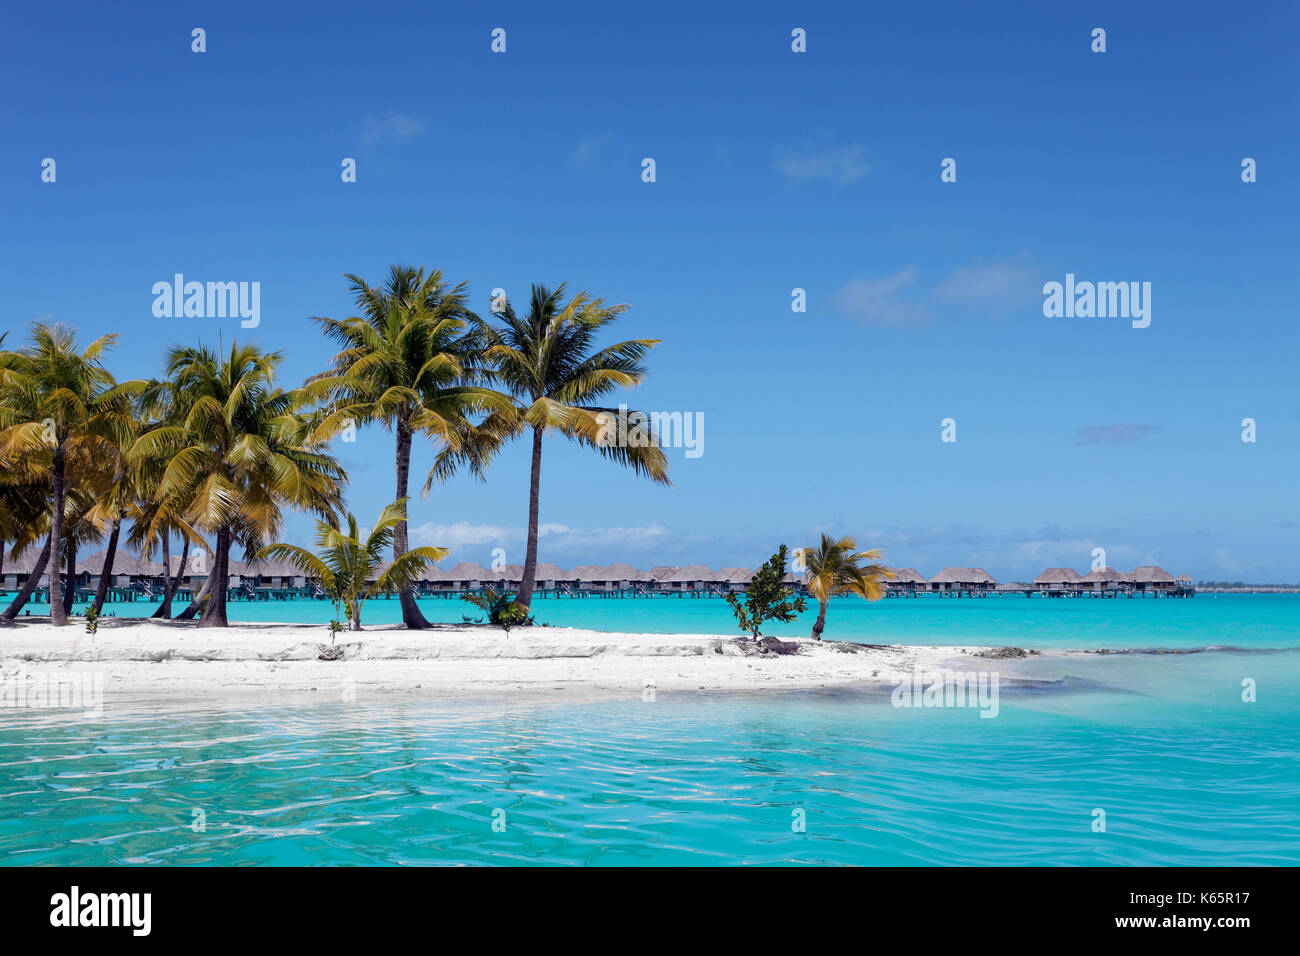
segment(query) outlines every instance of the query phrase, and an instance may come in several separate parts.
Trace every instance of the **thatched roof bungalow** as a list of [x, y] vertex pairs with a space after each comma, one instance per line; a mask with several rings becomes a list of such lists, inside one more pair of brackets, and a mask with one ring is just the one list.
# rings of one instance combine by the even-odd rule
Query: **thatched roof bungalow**
[[1022, 594], [1025, 596], [1031, 596], [1035, 590], [1032, 585], [1021, 582], [1008, 582], [996, 585], [996, 592], [1000, 594]]
[[1036, 577], [1033, 583], [1036, 588], [1041, 592], [1075, 591], [1080, 589], [1081, 576], [1071, 568], [1058, 568], [1048, 569]]
[[742, 592], [746, 591], [754, 575], [754, 571], [748, 568], [733, 567], [722, 569], [723, 583], [727, 591]]
[[941, 593], [982, 592], [991, 591], [997, 583], [983, 568], [949, 567], [942, 570], [929, 580], [930, 590]]
[[608, 566], [607, 571], [611, 575], [610, 580], [618, 582], [619, 586], [625, 588], [649, 584], [656, 580], [651, 572], [640, 570], [627, 563], [615, 563]]
[[660, 586], [673, 591], [683, 591], [702, 590], [714, 583], [723, 583], [721, 574], [710, 569], [704, 565], [696, 564], [677, 570], [660, 580]]
[[1081, 579], [1080, 584], [1085, 590], [1099, 591], [1128, 589], [1132, 587], [1132, 579], [1129, 574], [1110, 567], [1104, 567], [1090, 572]]
[[1140, 566], [1132, 572], [1131, 579], [1134, 590], [1140, 592], [1158, 592], [1171, 590], [1177, 587], [1175, 579], [1169, 573], [1159, 566]]
[[926, 578], [913, 568], [902, 568], [900, 569], [892, 569], [894, 576], [890, 578], [886, 578], [884, 582], [887, 589], [898, 591], [909, 591], [924, 590], [928, 582]]

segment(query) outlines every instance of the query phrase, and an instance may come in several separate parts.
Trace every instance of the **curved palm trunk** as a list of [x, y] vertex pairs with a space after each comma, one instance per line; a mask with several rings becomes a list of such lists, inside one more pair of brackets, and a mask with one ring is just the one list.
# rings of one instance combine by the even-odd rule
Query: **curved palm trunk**
[[226, 612], [226, 596], [228, 580], [229, 553], [232, 541], [231, 531], [227, 528], [222, 528], [217, 534], [214, 566], [208, 580], [209, 588], [209, 596], [200, 618], [199, 627], [228, 627]]
[[[397, 424], [396, 468], [397, 482], [396, 492], [398, 500], [406, 498], [408, 494], [410, 460], [412, 441], [412, 433], [405, 421], [399, 420]], [[402, 588], [398, 593], [403, 623], [407, 628], [426, 628], [430, 626], [428, 621], [419, 609], [410, 588]], [[404, 517], [394, 528], [393, 537], [393, 551], [394, 561], [408, 552], [408, 528], [407, 521]]]
[[105, 556], [93, 603], [93, 607], [98, 614], [106, 600], [119, 539], [121, 523], [120, 519], [114, 521], [106, 549]]
[[530, 606], [535, 585], [537, 558], [539, 518], [539, 489], [543, 431], [535, 426], [533, 438], [530, 483], [529, 518], [525, 562], [519, 591], [516, 602], [526, 607]]
[[820, 641], [822, 638], [829, 601], [823, 603], [819, 603], [819, 613], [812, 631], [812, 639]]
[[179, 620], [192, 620], [204, 605], [205, 599], [210, 593], [214, 575], [209, 574], [189, 605], [174, 619]]
[[163, 549], [165, 573], [164, 578], [164, 595], [159, 607], [152, 616], [156, 618], [170, 619], [172, 612], [172, 601], [182, 582], [188, 558], [190, 543], [188, 537], [183, 537], [183, 546], [178, 571], [173, 577], [170, 573], [169, 535], [163, 535]]
[[5, 611], [0, 616], [0, 620], [12, 621], [27, 602], [31, 594], [35, 589], [40, 578], [47, 566], [50, 553], [51, 539], [47, 539], [46, 543], [35, 563], [32, 570], [23, 586]]
[[76, 564], [77, 548], [75, 540], [69, 540], [66, 549], [66, 585], [64, 589], [63, 604], [65, 616], [72, 616], [76, 587]]
[[50, 536], [54, 558], [53, 566], [49, 575], [49, 594], [52, 623], [57, 626], [67, 625], [67, 616], [63, 602], [63, 590], [59, 572], [58, 550], [62, 542], [64, 523], [65, 493], [65, 458], [62, 448], [56, 448], [53, 457], [53, 500]]

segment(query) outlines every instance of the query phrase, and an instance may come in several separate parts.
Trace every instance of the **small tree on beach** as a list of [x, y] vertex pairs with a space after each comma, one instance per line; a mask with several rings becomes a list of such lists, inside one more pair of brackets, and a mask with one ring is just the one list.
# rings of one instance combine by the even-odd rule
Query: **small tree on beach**
[[320, 580], [323, 591], [345, 610], [351, 631], [361, 631], [361, 613], [364, 602], [377, 594], [401, 593], [415, 582], [419, 574], [448, 554], [447, 548], [419, 547], [408, 550], [384, 567], [385, 553], [392, 545], [395, 527], [406, 520], [405, 499], [400, 499], [385, 508], [366, 538], [361, 538], [357, 520], [350, 511], [346, 516], [346, 529], [340, 530], [318, 520], [316, 541], [320, 554], [292, 545], [278, 542], [259, 551], [259, 559], [274, 558], [284, 560], [305, 574]]
[[787, 548], [783, 543], [779, 549], [754, 575], [742, 601], [735, 593], [727, 593], [726, 599], [736, 616], [741, 630], [749, 632], [755, 641], [759, 638], [761, 625], [767, 621], [790, 622], [806, 609], [806, 600], [784, 584], [788, 553]]
[[492, 588], [486, 588], [482, 595], [466, 594], [462, 598], [487, 613], [489, 623], [501, 627], [507, 635], [513, 626], [520, 625], [529, 625], [534, 622], [528, 613], [528, 607], [519, 603], [512, 594], [498, 592]]
[[[823, 533], [818, 547], [803, 549], [803, 561], [807, 568], [806, 575], [809, 591], [819, 604], [819, 611], [811, 637], [820, 641], [829, 604], [834, 596], [842, 594], [856, 594], [869, 601], [879, 600], [883, 595], [883, 579], [893, 577], [894, 573], [878, 562], [883, 556], [880, 550], [857, 551], [856, 539], [848, 535], [836, 540]], [[873, 562], [864, 565], [863, 561]]]

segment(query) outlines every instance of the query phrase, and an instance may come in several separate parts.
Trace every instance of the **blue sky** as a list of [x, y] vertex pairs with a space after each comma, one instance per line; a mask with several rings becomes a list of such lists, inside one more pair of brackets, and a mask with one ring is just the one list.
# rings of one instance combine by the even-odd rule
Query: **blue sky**
[[[980, 565], [1004, 580], [1063, 564], [1086, 570], [1097, 546], [1120, 568], [1151, 562], [1199, 577], [1300, 581], [1295, 210], [1300, 207], [1296, 8], [1290, 4], [765, 4], [334, 4], [276, 11], [258, 3], [29, 6], [7, 12], [0, 30], [3, 329], [55, 318], [90, 336], [120, 333], [110, 364], [120, 378], [158, 374], [165, 345], [247, 337], [285, 353], [285, 381], [295, 385], [333, 354], [307, 317], [351, 315], [343, 272], [379, 280], [391, 262], [425, 264], [467, 281], [481, 313], [496, 286], [521, 299], [532, 282], [562, 283], [631, 305], [617, 333], [660, 338], [646, 384], [627, 399], [640, 408], [704, 414], [704, 455], [671, 451], [673, 488], [653, 486], [557, 439], [547, 442], [542, 481], [543, 561], [757, 565], [782, 541], [797, 547], [827, 528], [885, 548], [887, 561], [932, 574], [945, 565]], [[456, 546], [456, 557], [488, 563], [494, 546], [521, 562], [528, 459], [522, 443], [503, 456], [484, 485], [457, 479], [411, 506], [418, 541]], [[261, 326], [245, 331], [235, 319], [153, 317], [151, 286], [179, 272], [194, 280], [261, 282]], [[1042, 284], [1070, 273], [1082, 280], [1151, 282], [1151, 320], [1044, 318]], [[363, 519], [392, 497], [392, 436], [376, 429], [337, 449], [353, 480], [350, 501]], [[357, 159], [357, 183], [340, 182], [342, 158]], [[957, 159], [957, 183], [939, 182], [944, 157]], [[192, 28], [207, 30], [207, 53], [191, 53]], [[792, 28], [807, 30], [807, 53], [790, 51]], [[1242, 158], [1257, 160], [1258, 182], [1241, 182]], [[793, 288], [807, 289], [808, 312], [791, 312]], [[1105, 54], [1090, 51], [1092, 28], [1107, 30]], [[288, 537], [305, 542], [310, 522], [293, 518]], [[655, 158], [657, 182], [641, 182], [642, 158]], [[506, 53], [489, 50], [494, 27], [506, 29]], [[57, 160], [57, 182], [41, 182], [43, 158]], [[412, 471], [422, 479], [433, 453], [422, 447]], [[941, 442], [942, 419], [955, 419], [957, 442]], [[1240, 440], [1245, 417], [1257, 420], [1257, 442]]]

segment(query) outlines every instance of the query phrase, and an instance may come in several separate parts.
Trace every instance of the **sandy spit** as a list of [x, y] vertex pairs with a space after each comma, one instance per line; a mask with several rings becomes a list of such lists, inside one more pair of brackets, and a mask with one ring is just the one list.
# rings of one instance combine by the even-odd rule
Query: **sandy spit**
[[759, 654], [748, 642], [729, 635], [669, 635], [602, 632], [569, 628], [516, 628], [507, 636], [496, 627], [447, 625], [417, 632], [390, 625], [339, 634], [342, 660], [318, 660], [330, 637], [321, 625], [244, 623], [224, 629], [198, 628], [194, 623], [105, 619], [92, 638], [80, 620], [60, 629], [47, 622], [17, 622], [0, 628], [0, 682], [20, 677], [54, 680], [71, 675], [101, 674], [105, 699], [120, 695], [154, 700], [309, 694], [314, 697], [408, 693], [436, 696], [534, 692], [644, 694], [647, 689], [762, 691], [893, 683], [898, 675], [915, 669], [987, 669], [989, 661], [969, 657], [983, 647], [894, 646], [872, 647], [803, 640], [797, 655]]

